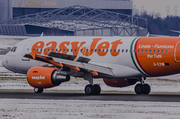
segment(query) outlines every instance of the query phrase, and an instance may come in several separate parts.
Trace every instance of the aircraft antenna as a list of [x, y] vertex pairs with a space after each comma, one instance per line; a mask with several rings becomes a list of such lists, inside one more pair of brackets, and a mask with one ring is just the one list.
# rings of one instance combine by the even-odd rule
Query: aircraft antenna
[[45, 36], [44, 35], [44, 32], [42, 32], [41, 37]]
[[149, 31], [148, 34], [147, 33], [146, 37], [149, 37]]

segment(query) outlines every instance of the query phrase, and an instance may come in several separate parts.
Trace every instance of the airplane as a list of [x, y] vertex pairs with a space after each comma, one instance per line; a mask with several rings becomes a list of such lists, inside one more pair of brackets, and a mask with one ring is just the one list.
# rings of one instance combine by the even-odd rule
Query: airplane
[[[99, 95], [101, 92], [101, 88], [98, 84], [94, 84], [93, 81], [98, 78], [102, 78], [106, 85], [113, 87], [124, 87], [136, 84], [134, 89], [136, 94], [141, 94], [147, 95], [150, 93], [151, 89], [150, 85], [145, 82], [146, 77], [152, 77], [165, 76], [180, 73], [180, 37], [129, 37], [111, 36], [107, 37], [107, 36], [102, 37], [98, 36], [89, 37], [85, 36], [46, 36], [42, 37], [29, 38], [18, 43], [10, 50], [2, 60], [2, 63], [4, 67], [14, 72], [25, 74], [27, 74], [27, 80], [30, 85], [34, 88], [34, 93], [42, 93], [44, 88], [50, 88], [61, 85], [61, 83], [69, 81], [71, 77], [78, 77], [83, 78], [90, 83], [84, 87], [85, 94], [90, 95]], [[137, 82], [141, 82], [137, 84]]]

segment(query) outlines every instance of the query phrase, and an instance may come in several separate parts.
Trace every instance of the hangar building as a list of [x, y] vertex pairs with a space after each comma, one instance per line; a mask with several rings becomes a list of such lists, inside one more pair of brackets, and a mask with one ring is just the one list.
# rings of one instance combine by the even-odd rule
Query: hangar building
[[0, 35], [6, 35], [29, 36], [39, 36], [43, 31], [45, 35], [50, 35], [73, 36], [141, 36], [147, 34], [147, 20], [143, 18], [135, 17], [137, 16], [132, 16], [132, 9], [133, 3], [129, 0], [0, 0]]
[[111, 11], [125, 14], [130, 15], [132, 14], [133, 3], [129, 0], [0, 0], [0, 23], [3, 23], [15, 17], [21, 16], [29, 14], [41, 12], [45, 11], [59, 8], [63, 8], [76, 5], [84, 6], [96, 9], [100, 9], [107, 10]]

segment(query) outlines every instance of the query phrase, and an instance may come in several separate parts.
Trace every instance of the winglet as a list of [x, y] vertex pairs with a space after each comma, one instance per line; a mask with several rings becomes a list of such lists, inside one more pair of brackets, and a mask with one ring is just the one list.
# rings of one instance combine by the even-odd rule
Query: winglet
[[34, 60], [36, 56], [37, 55], [33, 52], [29, 53], [29, 55], [31, 55]]
[[92, 70], [88, 71], [92, 74], [97, 76], [99, 74], [95, 71], [90, 71]]

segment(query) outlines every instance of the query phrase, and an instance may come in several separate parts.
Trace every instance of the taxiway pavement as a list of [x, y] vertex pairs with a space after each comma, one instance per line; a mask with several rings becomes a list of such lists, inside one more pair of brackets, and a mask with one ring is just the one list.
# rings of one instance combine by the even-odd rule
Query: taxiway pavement
[[26, 91], [0, 91], [0, 98], [17, 99], [47, 99], [64, 100], [94, 100], [111, 101], [143, 101], [160, 102], [180, 102], [180, 95], [178, 94], [153, 94], [145, 95], [127, 94], [109, 93], [102, 93], [99, 95], [85, 95], [84, 93], [78, 92], [72, 93], [74, 92], [45, 92], [41, 94], [35, 94], [34, 92]]

